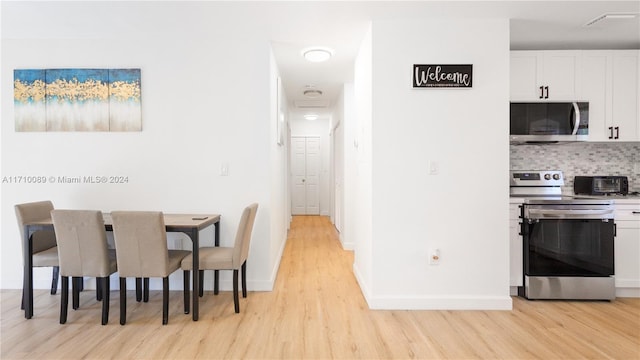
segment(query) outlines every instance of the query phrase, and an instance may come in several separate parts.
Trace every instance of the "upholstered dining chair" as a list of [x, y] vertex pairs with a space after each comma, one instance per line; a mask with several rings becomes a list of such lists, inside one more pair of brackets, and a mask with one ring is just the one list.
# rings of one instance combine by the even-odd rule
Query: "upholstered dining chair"
[[[68, 277], [77, 278], [86, 276], [97, 278], [97, 284], [101, 287], [102, 313], [102, 326], [108, 323], [110, 293], [110, 275], [117, 271], [115, 251], [108, 249], [104, 222], [102, 212], [91, 210], [52, 210], [51, 215], [58, 243], [58, 249], [61, 279], [61, 302], [60, 323], [64, 324], [67, 320], [68, 298]], [[73, 282], [74, 310], [79, 290]]]
[[[115, 211], [111, 213], [120, 280], [120, 324], [124, 325], [126, 321], [126, 278], [131, 277], [138, 279], [143, 278], [159, 277], [163, 279], [163, 315], [162, 324], [166, 325], [168, 321], [169, 289], [169, 275], [180, 268], [181, 260], [192, 252], [185, 250], [168, 250], [163, 212], [135, 211]], [[188, 287], [185, 291], [185, 311], [188, 303]]]
[[[32, 246], [33, 267], [53, 267], [53, 271], [51, 287], [51, 294], [55, 295], [57, 291], [59, 274], [58, 250], [54, 231], [43, 231], [36, 231], [32, 236]], [[30, 222], [50, 218], [50, 213], [54, 208], [52, 201], [40, 201], [36, 202], [18, 204], [14, 207], [21, 236], [20, 241], [21, 245], [24, 238], [24, 224]], [[22, 308], [24, 308], [24, 283], [23, 285], [23, 299], [21, 303]]]
[[[248, 256], [253, 227], [258, 207], [258, 203], [253, 203], [243, 210], [236, 234], [234, 247], [201, 247], [199, 250], [199, 296], [203, 296], [203, 280], [204, 270], [233, 270], [233, 286], [234, 304], [235, 312], [239, 314], [238, 277], [238, 273], [241, 269], [242, 292], [243, 298], [247, 298], [246, 281], [246, 264]], [[186, 256], [182, 262], [182, 268], [184, 272], [184, 285], [185, 289], [189, 289], [189, 280], [190, 274], [193, 264], [192, 256]]]

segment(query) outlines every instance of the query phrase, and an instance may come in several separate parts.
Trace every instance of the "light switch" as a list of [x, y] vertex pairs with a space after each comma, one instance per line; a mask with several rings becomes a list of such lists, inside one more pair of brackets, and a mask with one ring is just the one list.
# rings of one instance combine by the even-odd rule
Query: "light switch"
[[223, 163], [220, 168], [220, 175], [223, 176], [228, 176], [229, 174], [229, 167], [228, 163]]

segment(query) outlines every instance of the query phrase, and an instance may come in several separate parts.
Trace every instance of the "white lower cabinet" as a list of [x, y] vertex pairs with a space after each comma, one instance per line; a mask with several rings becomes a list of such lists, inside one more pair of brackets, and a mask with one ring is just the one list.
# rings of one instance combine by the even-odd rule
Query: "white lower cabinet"
[[620, 204], [616, 204], [616, 209], [615, 220], [617, 232], [617, 237], [615, 238], [614, 253], [615, 258], [616, 296], [623, 297], [640, 297], [640, 202], [634, 204], [628, 203]]
[[[520, 204], [510, 204], [509, 219], [510, 249], [510, 287], [523, 286], [523, 242], [522, 235], [520, 235], [520, 225], [521, 221], [520, 216]], [[513, 295], [513, 288], [512, 293]]]

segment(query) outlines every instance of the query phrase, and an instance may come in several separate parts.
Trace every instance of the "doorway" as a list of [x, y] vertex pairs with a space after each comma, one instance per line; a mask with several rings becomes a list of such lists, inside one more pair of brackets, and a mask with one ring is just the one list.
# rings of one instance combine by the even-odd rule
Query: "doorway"
[[292, 189], [292, 215], [320, 215], [320, 137], [307, 137], [293, 136], [291, 139], [291, 153]]

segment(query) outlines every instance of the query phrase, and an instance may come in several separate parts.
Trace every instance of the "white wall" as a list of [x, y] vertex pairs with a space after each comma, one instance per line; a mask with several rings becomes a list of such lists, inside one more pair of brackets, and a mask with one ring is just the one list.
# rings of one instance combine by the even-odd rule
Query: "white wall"
[[[21, 288], [22, 268], [21, 251], [13, 204], [50, 198], [57, 208], [89, 208], [107, 211], [123, 209], [221, 213], [221, 245], [231, 245], [242, 208], [251, 202], [260, 202], [248, 267], [248, 287], [253, 290], [268, 290], [272, 287], [279, 259], [278, 254], [285, 241], [287, 216], [283, 185], [285, 181], [285, 149], [275, 143], [274, 80], [277, 76], [265, 31], [248, 16], [230, 16], [220, 9], [234, 5], [213, 3], [192, 3], [192, 7], [170, 3], [2, 3], [1, 119], [1, 176], [36, 175], [50, 177], [66, 176], [117, 175], [128, 176], [127, 184], [2, 184], [1, 288]], [[75, 68], [141, 68], [143, 132], [122, 133], [15, 133], [13, 123], [13, 70], [33, 68]], [[49, 270], [35, 272], [35, 287], [49, 287]], [[181, 274], [174, 274], [172, 289], [181, 289]], [[222, 273], [222, 288], [230, 288], [230, 274]], [[229, 165], [229, 176], [219, 176], [222, 163]], [[201, 234], [202, 244], [213, 243], [209, 232]], [[206, 288], [211, 286], [211, 275], [206, 278]]]
[[370, 306], [373, 295], [374, 277], [372, 219], [372, 132], [373, 120], [372, 116], [373, 100], [372, 68], [373, 60], [373, 33], [369, 28], [363, 40], [355, 62], [354, 85], [354, 122], [345, 134], [346, 141], [353, 139], [354, 146], [346, 151], [346, 166], [349, 170], [345, 174], [345, 182], [348, 182], [347, 189], [349, 201], [345, 202], [345, 221], [348, 225], [346, 235], [349, 242], [354, 242], [354, 272], [362, 291]]
[[[508, 200], [506, 179], [502, 175], [508, 173], [509, 151], [508, 136], [509, 70], [509, 23], [507, 19], [485, 20], [463, 19], [432, 20], [428, 21], [400, 19], [373, 22], [372, 37], [372, 95], [372, 200], [371, 263], [372, 273], [367, 300], [372, 308], [441, 309], [510, 309], [509, 284], [508, 229], [502, 220], [508, 218]], [[411, 89], [412, 64], [473, 64], [473, 89]], [[434, 248], [440, 248], [441, 258], [439, 265], [428, 265], [429, 251]], [[431, 160], [439, 162], [439, 175], [428, 175], [426, 163]], [[356, 246], [356, 260], [361, 256]]]

